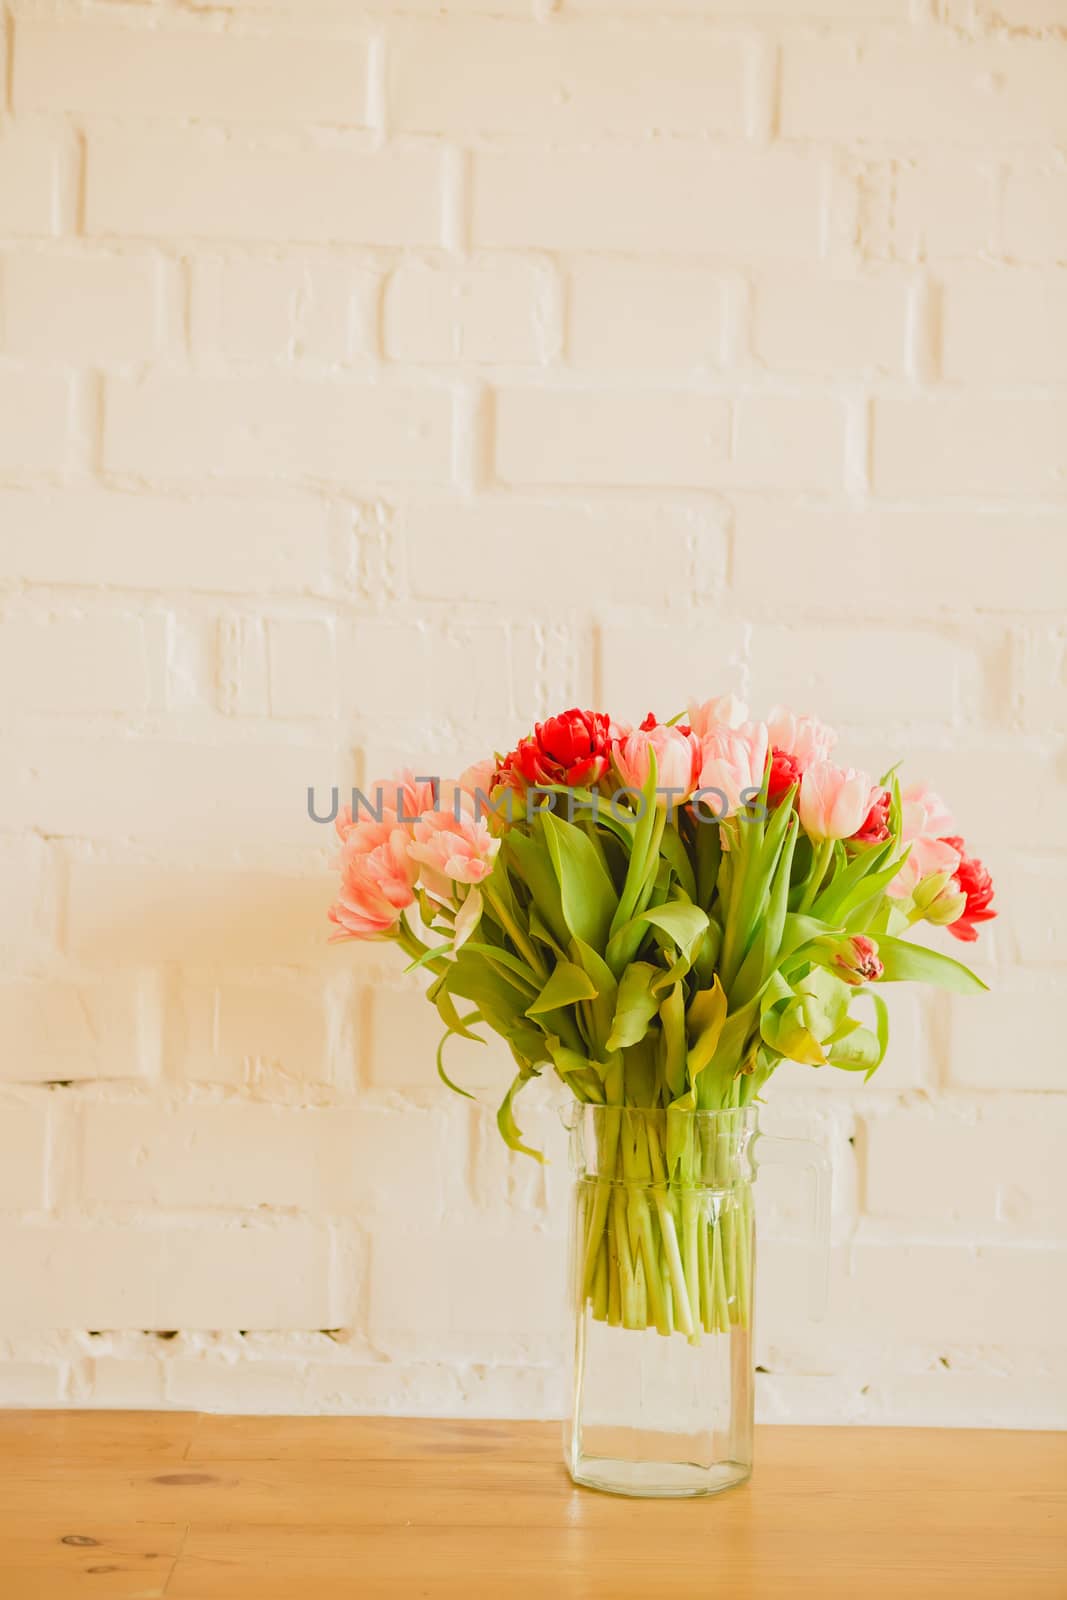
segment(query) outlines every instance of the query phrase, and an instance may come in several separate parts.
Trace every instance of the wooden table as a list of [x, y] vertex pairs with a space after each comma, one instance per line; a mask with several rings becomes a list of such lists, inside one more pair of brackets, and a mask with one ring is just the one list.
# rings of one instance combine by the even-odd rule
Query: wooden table
[[1005, 1600], [1067, 1595], [1067, 1435], [923, 1430], [763, 1428], [757, 1443], [757, 1474], [749, 1485], [705, 1501], [635, 1502], [573, 1488], [560, 1463], [558, 1427], [545, 1424], [345, 1418], [223, 1417], [168, 1413], [0, 1412], [0, 1595], [5, 1600], [133, 1600], [374, 1600], [378, 1597], [508, 1600], [746, 1600], [750, 1597], [994, 1597]]

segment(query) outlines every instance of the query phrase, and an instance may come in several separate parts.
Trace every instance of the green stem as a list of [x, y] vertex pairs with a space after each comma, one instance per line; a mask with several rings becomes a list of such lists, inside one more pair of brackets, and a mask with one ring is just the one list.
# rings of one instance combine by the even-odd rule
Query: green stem
[[539, 952], [533, 943], [519, 926], [499, 896], [486, 882], [483, 886], [483, 893], [495, 916], [507, 933], [518, 951], [528, 963], [543, 983], [548, 977], [547, 968]]
[[818, 892], [833, 854], [834, 844], [833, 839], [821, 840], [815, 850], [810, 874], [804, 889], [803, 895], [797, 912], [803, 914], [809, 910]]
[[[428, 954], [432, 947], [424, 943], [407, 924], [402, 916], [395, 926], [394, 936], [406, 954], [413, 959], [418, 959]], [[448, 958], [443, 955], [422, 963], [437, 975], [444, 972], [450, 964]]]

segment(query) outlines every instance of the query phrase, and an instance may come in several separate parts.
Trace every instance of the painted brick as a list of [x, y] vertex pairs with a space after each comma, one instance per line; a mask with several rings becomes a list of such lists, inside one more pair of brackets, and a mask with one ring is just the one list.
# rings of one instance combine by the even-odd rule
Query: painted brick
[[1063, 1251], [1051, 1248], [1013, 1249], [1010, 1245], [908, 1244], [866, 1240], [851, 1247], [850, 1270], [840, 1289], [848, 1294], [848, 1318], [853, 1326], [874, 1318], [885, 1336], [898, 1339], [955, 1340], [965, 1344], [993, 1346], [1012, 1339], [1021, 1316], [1032, 1329], [1053, 1326], [1057, 1288], [1063, 1269]]
[[3, 291], [4, 349], [19, 357], [91, 362], [130, 362], [150, 357], [159, 347], [161, 287], [159, 263], [149, 257], [21, 251], [7, 254], [0, 269]]
[[0, 1211], [38, 1210], [46, 1204], [46, 1170], [47, 1104], [44, 1095], [33, 1102], [0, 1103]]
[[[982, 679], [980, 657], [963, 639], [929, 630], [836, 626], [806, 627], [759, 623], [751, 629], [751, 673], [748, 693], [754, 706], [769, 707], [785, 684], [791, 701], [819, 707], [828, 721], [865, 725], [874, 720], [883, 726], [889, 722], [950, 723], [963, 713], [976, 714], [981, 704]], [[861, 665], [874, 650], [880, 660], [893, 663], [892, 671], [875, 683], [865, 676]]]
[[60, 373], [5, 367], [0, 369], [0, 472], [20, 475], [59, 469], [66, 461], [71, 415], [72, 391], [70, 378]]
[[[409, 579], [414, 594], [423, 599], [459, 602], [470, 597], [469, 567], [479, 572], [478, 600], [490, 605], [543, 606], [546, 615], [559, 615], [564, 608], [586, 609], [594, 602], [603, 572], [611, 567], [613, 597], [623, 603], [673, 605], [689, 575], [719, 574], [725, 561], [724, 531], [712, 513], [692, 508], [664, 506], [635, 507], [618, 500], [607, 507], [505, 497], [473, 503], [426, 502], [408, 507], [404, 527]], [[659, 559], [650, 565], [645, 545], [653, 540]], [[558, 574], [566, 568], [570, 580], [561, 593]]]
[[440, 1213], [443, 1149], [440, 1119], [411, 1108], [399, 1122], [384, 1109], [288, 1108], [233, 1101], [211, 1106], [104, 1104], [86, 1106], [80, 1111], [80, 1178], [85, 1202], [95, 1207], [192, 1208], [293, 1208], [323, 1216], [372, 1218], [403, 1209], [403, 1189], [418, 1184], [420, 1218], [429, 1223]]
[[0, 677], [20, 683], [19, 698], [25, 710], [71, 713], [143, 710], [148, 700], [148, 663], [142, 621], [127, 615], [97, 615], [38, 617], [11, 616], [0, 622]]
[[69, 949], [88, 966], [112, 967], [116, 960], [128, 960], [132, 949], [142, 963], [190, 961], [232, 968], [294, 964], [323, 967], [334, 952], [326, 950], [326, 915], [331, 893], [330, 885], [313, 876], [257, 871], [150, 865], [124, 861], [74, 861], [69, 874], [67, 937]]
[[448, 480], [451, 468], [452, 400], [443, 389], [382, 388], [339, 382], [280, 378], [208, 378], [156, 376], [139, 383], [116, 379], [107, 386], [104, 448], [106, 465], [113, 471], [176, 480], [214, 477], [324, 479], [347, 483], [405, 482], [438, 483]]
[[1067, 262], [1067, 171], [1061, 159], [1057, 166], [1042, 170], [1018, 169], [1006, 175], [1003, 193], [1003, 230], [1004, 248], [1009, 258], [1038, 262]]
[[275, 1219], [269, 1223], [208, 1221], [198, 1224], [15, 1224], [0, 1225], [0, 1243], [7, 1268], [7, 1291], [0, 1306], [0, 1326], [6, 1334], [69, 1328], [117, 1329], [230, 1328], [320, 1328], [334, 1325], [328, 1237], [324, 1229], [299, 1220]]
[[122, 131], [101, 127], [88, 137], [86, 229], [91, 236], [151, 237], [176, 235], [204, 239], [270, 240], [282, 237], [291, 242], [433, 245], [440, 238], [440, 154], [425, 147], [371, 151], [360, 148], [289, 146], [277, 149], [249, 140], [239, 141], [194, 128], [182, 131], [140, 129], [135, 143]]
[[540, 364], [552, 353], [554, 277], [545, 265], [502, 255], [487, 257], [462, 268], [412, 261], [401, 264], [389, 278], [384, 299], [384, 343], [387, 356], [392, 360], [418, 362], [449, 362], [465, 360], [489, 365]]
[[58, 234], [71, 215], [70, 194], [71, 148], [61, 129], [42, 120], [29, 119], [6, 126], [0, 134], [0, 226], [7, 235], [46, 237]]
[[[306, 809], [307, 786], [324, 780], [346, 784], [354, 776], [350, 757], [333, 745], [222, 743], [217, 745], [119, 738], [52, 737], [48, 740], [10, 741], [0, 753], [3, 792], [0, 796], [0, 817], [15, 827], [37, 826], [52, 834], [83, 838], [214, 842], [219, 848], [274, 842], [303, 848], [317, 842]], [[68, 781], [71, 772], [79, 774], [76, 785]]]
[[[561, 1240], [529, 1228], [499, 1236], [452, 1227], [438, 1234], [424, 1229], [405, 1233], [381, 1227], [372, 1237], [368, 1316], [372, 1338], [393, 1356], [426, 1356], [432, 1347], [465, 1359], [506, 1359], [523, 1353], [544, 1356], [560, 1337], [562, 1297], [546, 1291], [546, 1285], [563, 1284]], [[432, 1346], [427, 1336], [423, 1307], [429, 1303], [436, 1307]]]
[[167, 1016], [167, 1045], [181, 1081], [214, 1083], [271, 1093], [282, 1099], [287, 1086], [298, 1095], [307, 1084], [330, 1083], [337, 1053], [351, 1042], [344, 1037], [330, 990], [317, 979], [298, 976], [242, 981], [236, 977], [217, 980], [210, 971], [202, 977], [185, 973]]
[[972, 272], [951, 276], [942, 282], [942, 372], [952, 382], [1067, 382], [1067, 276], [1018, 272]]
[[[982, 611], [1056, 611], [1067, 579], [1067, 549], [1062, 538], [1063, 517], [1057, 513], [1027, 513], [1014, 508], [968, 511], [915, 508], [817, 509], [739, 495], [734, 516], [733, 588], [743, 606], [790, 605], [815, 571], [834, 574], [833, 582], [811, 596], [809, 604], [836, 616], [842, 594], [875, 596], [877, 612], [894, 611], [911, 618]], [[921, 569], [925, 580], [917, 586], [914, 575]], [[1035, 571], [1045, 575], [1042, 584], [1034, 583]], [[976, 548], [983, 552], [980, 562], [972, 559]]]
[[[1054, 1233], [1067, 1201], [1067, 1175], [1056, 1156], [1063, 1144], [1065, 1112], [1063, 1104], [1050, 1103], [1038, 1125], [1027, 1111], [1004, 1094], [994, 1106], [960, 1109], [953, 1107], [913, 1107], [864, 1120], [864, 1209], [872, 1216], [938, 1228], [957, 1224], [963, 1230], [996, 1226], [1030, 1235]], [[982, 1006], [985, 997], [973, 997], [976, 1008]]]
[[374, 325], [380, 274], [371, 263], [324, 260], [309, 252], [278, 259], [206, 259], [195, 264], [192, 296], [191, 335], [194, 348], [202, 354], [256, 362], [314, 363], [328, 366], [357, 361], [373, 353], [376, 340]]
[[782, 132], [787, 138], [840, 138], [859, 141], [899, 138], [901, 104], [908, 102], [907, 135], [916, 142], [988, 144], [1030, 140], [1053, 141], [1067, 132], [1067, 112], [1061, 90], [1067, 66], [1067, 48], [1052, 41], [998, 40], [983, 44], [917, 36], [903, 41], [888, 36], [865, 43], [827, 37], [790, 41], [783, 54], [780, 115]]
[[[372, 709], [379, 717], [404, 717], [416, 704], [423, 718], [449, 718], [465, 722], [507, 717], [511, 700], [507, 637], [502, 627], [453, 625], [447, 634], [436, 638], [415, 624], [400, 626], [374, 618], [341, 625], [338, 631], [339, 693], [343, 712]], [[483, 669], [484, 660], [493, 660], [498, 668], [488, 675]], [[383, 682], [382, 663], [389, 658], [389, 676]]]
[[638, 27], [575, 22], [563, 17], [558, 25], [449, 19], [389, 29], [387, 101], [391, 127], [418, 133], [525, 135], [551, 140], [598, 138], [609, 132], [631, 135], [636, 128], [665, 133], [743, 135], [745, 56], [740, 39], [728, 34], [670, 26]]
[[119, 976], [94, 977], [79, 981], [72, 978], [6, 977], [0, 985], [0, 1077], [11, 1083], [37, 1083], [136, 1078], [150, 1073], [158, 1055], [159, 1015], [151, 986], [134, 972]]
[[162, 591], [187, 590], [210, 593], [324, 592], [332, 586], [334, 569], [332, 529], [334, 522], [323, 503], [310, 499], [249, 495], [226, 498], [169, 498], [139, 489], [132, 493], [113, 493], [93, 488], [0, 491], [0, 543], [5, 569], [26, 581], [54, 586], [96, 586]]
[[[1030, 1091], [1054, 1094], [1063, 1090], [1063, 1064], [1055, 1043], [1067, 997], [1067, 983], [1062, 970], [978, 967], [979, 973], [990, 986], [989, 992], [977, 997], [951, 996], [944, 999], [949, 1018], [948, 1075], [952, 1088], [996, 1094], [998, 1104], [1001, 1094]], [[1032, 1131], [1039, 1132], [1042, 1126], [1040, 1103], [1034, 1105], [1039, 1114], [1029, 1123]], [[1024, 1177], [1029, 1170], [1029, 1161], [1023, 1168]]]
[[38, 111], [125, 117], [177, 118], [201, 121], [357, 125], [365, 123], [367, 45], [365, 36], [302, 36], [288, 30], [260, 33], [219, 32], [207, 25], [185, 28], [115, 25], [86, 17], [43, 19], [20, 17], [16, 30], [14, 94], [15, 112]]
[[558, 485], [709, 486], [717, 482], [727, 443], [727, 407], [724, 399], [689, 394], [610, 390], [511, 389], [496, 391], [495, 433], [497, 474], [505, 483]]
[[901, 373], [907, 358], [909, 295], [907, 280], [897, 275], [860, 276], [792, 274], [787, 277], [761, 277], [754, 288], [753, 341], [755, 359], [772, 371], [792, 373]]
[[723, 621], [710, 609], [703, 615], [673, 625], [636, 620], [631, 624], [608, 624], [599, 631], [603, 702], [619, 720], [639, 721], [653, 706], [662, 719], [682, 711], [691, 697], [701, 695], [706, 684], [720, 685], [722, 693], [742, 683], [746, 631], [742, 625]]
[[779, 152], [759, 154], [737, 149], [717, 156], [641, 149], [635, 150], [555, 153], [483, 152], [473, 158], [473, 231], [476, 244], [495, 246], [632, 252], [637, 254], [690, 253], [733, 261], [766, 255], [774, 259], [817, 256], [820, 241], [823, 167], [815, 156]]
[[945, 392], [928, 396], [885, 396], [874, 401], [872, 467], [875, 492], [893, 497], [1005, 495], [1037, 500], [1067, 494], [1067, 438], [1059, 408], [1044, 396], [993, 389], [971, 393]]
[[865, 256], [877, 260], [930, 261], [972, 258], [992, 250], [999, 204], [999, 175], [995, 164], [980, 154], [938, 147], [923, 150], [922, 159], [872, 159], [859, 166], [859, 198], [860, 244]]
[[798, 391], [790, 394], [750, 393], [737, 396], [733, 408], [733, 452], [727, 480], [745, 487], [767, 486], [792, 491], [833, 493], [844, 485], [846, 416], [842, 404], [832, 396], [815, 397]]
[[720, 366], [726, 318], [725, 287], [721, 279], [705, 268], [653, 263], [591, 259], [577, 262], [570, 273], [567, 321], [567, 355], [574, 365], [602, 370], [646, 370], [669, 369], [700, 371]]

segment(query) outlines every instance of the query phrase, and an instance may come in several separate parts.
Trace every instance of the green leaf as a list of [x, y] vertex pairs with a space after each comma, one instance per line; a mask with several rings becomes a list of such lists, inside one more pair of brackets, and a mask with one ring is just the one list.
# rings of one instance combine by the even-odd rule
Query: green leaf
[[595, 985], [584, 970], [569, 961], [558, 963], [535, 1000], [527, 1006], [525, 1014], [530, 1018], [571, 1005], [583, 1000], [597, 998], [598, 991]]
[[461, 1018], [444, 984], [439, 987], [434, 1002], [446, 1029], [438, 1045], [436, 1055], [436, 1068], [441, 1081], [452, 1091], [466, 1098], [474, 1099], [475, 1097], [452, 1081], [444, 1069], [443, 1060], [444, 1047], [450, 1037], [461, 1036], [484, 1045], [486, 1040], [469, 1029], [471, 1023], [483, 1020], [482, 1015], [476, 1010]]
[[689, 1041], [687, 1069], [691, 1084], [714, 1058], [726, 1022], [727, 1012], [727, 998], [717, 974], [711, 988], [700, 991], [691, 1000], [687, 1015], [687, 1033]]
[[845, 1019], [854, 990], [824, 967], [818, 966], [795, 987], [801, 1002], [801, 1012], [809, 1031], [820, 1044], [825, 1044]]
[[525, 1154], [542, 1163], [544, 1159], [543, 1154], [522, 1143], [522, 1134], [515, 1120], [513, 1108], [514, 1098], [526, 1083], [540, 1074], [521, 1068], [512, 1083], [497, 1113], [497, 1122], [500, 1133], [509, 1147], [519, 1153]]
[[447, 975], [447, 988], [452, 995], [472, 1001], [490, 1026], [506, 1037], [523, 1014], [529, 1002], [529, 993], [491, 966], [468, 948], [460, 952]]
[[565, 959], [565, 950], [539, 915], [536, 905], [531, 903], [528, 912], [528, 930], [530, 937], [550, 950], [557, 959]]
[[770, 1050], [787, 1059], [815, 1066], [824, 1065], [826, 1058], [825, 1051], [810, 1029], [803, 1007], [803, 999], [779, 973], [773, 973], [768, 980], [760, 1002], [760, 1038]]
[[792, 862], [799, 826], [794, 824], [786, 829], [778, 856], [764, 914], [758, 926], [755, 937], [743, 961], [732, 989], [731, 998], [736, 1008], [743, 1006], [757, 994], [778, 960], [785, 931]]
[[750, 1030], [756, 1022], [758, 1006], [755, 1000], [736, 1012], [729, 1014], [722, 1029], [713, 1058], [703, 1071], [696, 1089], [698, 1109], [719, 1109], [723, 1107], [725, 1093], [738, 1071]]
[[615, 976], [603, 957], [584, 941], [575, 938], [571, 945], [571, 954], [590, 979], [596, 991], [596, 998], [584, 1003], [582, 1008], [586, 1019], [586, 1031], [590, 1038], [591, 1047], [601, 1052], [606, 1050], [605, 1042], [613, 1026], [617, 989]]
[[648, 923], [664, 932], [691, 959], [708, 927], [708, 914], [691, 903], [683, 901], [670, 901], [658, 907], [644, 911], [636, 920]]
[[686, 1088], [687, 1043], [686, 1038], [684, 989], [681, 982], [676, 982], [660, 1002], [659, 1011], [661, 1026], [661, 1044], [663, 1076], [673, 1100], [680, 1098]]
[[875, 1031], [879, 1046], [879, 1053], [877, 1061], [867, 1072], [867, 1080], [871, 1076], [884, 1059], [889, 1044], [889, 1013], [888, 1008], [883, 998], [872, 990], [865, 991], [875, 1011], [876, 1023]]
[[414, 971], [431, 964], [436, 958], [451, 956], [454, 948], [450, 941], [430, 948], [414, 959], [403, 969], [406, 973]]
[[634, 1045], [645, 1037], [652, 1019], [657, 1015], [659, 1008], [658, 996], [653, 992], [653, 985], [661, 975], [660, 969], [644, 962], [633, 962], [623, 973], [619, 983], [615, 1010], [611, 1032], [606, 1042], [607, 1051], [612, 1051]]
[[880, 1063], [883, 1054], [878, 1037], [871, 1030], [861, 1026], [852, 1031], [846, 1039], [831, 1046], [828, 1057], [829, 1063], [840, 1069], [850, 1071], [864, 1071], [869, 1077]]
[[537, 993], [540, 980], [536, 977], [529, 965], [520, 957], [498, 946], [471, 939], [467, 942], [465, 949], [472, 954], [480, 955], [486, 960], [503, 971], [504, 976], [514, 976], [524, 988], [528, 988], [533, 993]]
[[718, 877], [722, 854], [720, 829], [718, 825], [709, 821], [696, 819], [694, 823], [695, 830], [694, 845], [697, 884], [696, 895], [697, 904], [709, 911]]
[[558, 946], [566, 946], [570, 936], [562, 906], [560, 889], [543, 831], [539, 828], [536, 834], [520, 832], [519, 828], [511, 828], [504, 839], [503, 853], [529, 891], [532, 905]]
[[618, 903], [614, 887], [600, 855], [583, 830], [546, 812], [542, 814], [541, 822], [558, 884], [563, 918], [571, 934], [598, 950], [604, 949]]
[[660, 843], [660, 852], [673, 871], [683, 891], [690, 900], [695, 901], [697, 896], [696, 878], [688, 852], [675, 824], [668, 822], [663, 831]]
[[656, 793], [657, 765], [654, 751], [649, 749], [649, 772], [643, 792], [643, 807], [640, 815], [635, 819], [631, 851], [625, 882], [614, 913], [609, 932], [612, 937], [635, 916], [648, 871], [650, 847], [657, 819]]
[[878, 951], [884, 970], [878, 982], [903, 981], [925, 982], [960, 993], [977, 993], [986, 991], [988, 986], [964, 965], [941, 953], [895, 938], [883, 935], [878, 938]]
[[892, 840], [882, 844], [862, 847], [834, 876], [813, 902], [810, 914], [828, 922], [844, 919], [846, 905], [857, 890], [861, 899], [867, 898], [873, 891], [865, 886], [860, 887], [876, 868], [882, 867], [893, 848]]

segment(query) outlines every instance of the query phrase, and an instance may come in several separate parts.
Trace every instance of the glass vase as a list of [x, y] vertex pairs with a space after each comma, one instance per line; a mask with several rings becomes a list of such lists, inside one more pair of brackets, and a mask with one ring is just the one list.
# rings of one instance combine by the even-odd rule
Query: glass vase
[[[756, 1106], [718, 1111], [654, 1110], [575, 1104], [569, 1117], [573, 1184], [570, 1289], [574, 1318], [574, 1370], [570, 1413], [564, 1424], [565, 1460], [575, 1483], [635, 1497], [688, 1497], [712, 1494], [745, 1481], [753, 1463], [753, 1294], [756, 1265], [753, 1187], [758, 1165], [775, 1160], [815, 1172], [816, 1233], [824, 1244], [828, 1231], [828, 1162], [822, 1150], [804, 1140], [770, 1138], [760, 1133]], [[816, 1309], [825, 1295], [825, 1249], [812, 1285]]]

